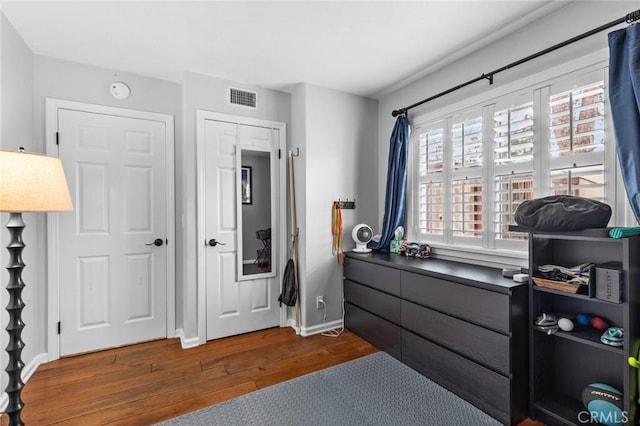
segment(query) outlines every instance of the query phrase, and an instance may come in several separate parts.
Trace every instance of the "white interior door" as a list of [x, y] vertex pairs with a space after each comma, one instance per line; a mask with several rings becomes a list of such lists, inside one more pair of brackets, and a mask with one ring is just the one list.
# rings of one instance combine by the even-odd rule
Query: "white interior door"
[[167, 207], [166, 124], [158, 121], [63, 109], [58, 109], [59, 155], [64, 166], [75, 210], [72, 214], [59, 214], [59, 291], [61, 328], [60, 339], [60, 355], [67, 355], [167, 337], [167, 325]]
[[[204, 204], [204, 234], [201, 241], [205, 246], [206, 314], [206, 331], [207, 340], [219, 338], [276, 326], [280, 324], [280, 308], [277, 300], [279, 293], [279, 275], [252, 279], [237, 280], [238, 250], [237, 196], [240, 192], [237, 187], [236, 171], [237, 165], [236, 156], [242, 146], [259, 146], [263, 149], [272, 149], [272, 155], [276, 155], [279, 139], [278, 129], [244, 125], [233, 122], [210, 120], [204, 121], [204, 135], [203, 188], [201, 200]], [[210, 245], [212, 239], [224, 244]], [[279, 197], [279, 190], [271, 196]], [[274, 205], [280, 205], [277, 197]]]

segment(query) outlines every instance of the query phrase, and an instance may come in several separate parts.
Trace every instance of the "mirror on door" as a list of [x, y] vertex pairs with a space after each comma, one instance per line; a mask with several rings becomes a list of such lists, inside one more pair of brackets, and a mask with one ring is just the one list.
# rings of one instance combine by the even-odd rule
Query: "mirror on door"
[[272, 155], [270, 151], [250, 149], [240, 149], [237, 174], [238, 184], [238, 257], [239, 261], [238, 270], [238, 280], [245, 279], [252, 279], [275, 275], [273, 264], [274, 243], [272, 237], [272, 231], [275, 225], [274, 221], [275, 201], [272, 196], [273, 190], [272, 167]]

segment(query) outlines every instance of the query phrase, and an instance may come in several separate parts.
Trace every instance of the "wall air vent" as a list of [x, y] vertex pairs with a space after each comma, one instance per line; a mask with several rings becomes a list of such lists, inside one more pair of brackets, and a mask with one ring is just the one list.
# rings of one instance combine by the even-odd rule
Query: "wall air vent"
[[229, 90], [229, 100], [230, 104], [242, 106], [252, 108], [257, 108], [257, 92], [249, 91], [241, 89], [230, 87]]

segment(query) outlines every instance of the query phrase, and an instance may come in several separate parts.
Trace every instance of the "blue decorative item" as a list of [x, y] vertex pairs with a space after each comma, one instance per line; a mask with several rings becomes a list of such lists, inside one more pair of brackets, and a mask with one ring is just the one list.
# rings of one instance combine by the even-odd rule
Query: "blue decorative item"
[[588, 314], [577, 314], [576, 317], [576, 321], [579, 325], [584, 326], [588, 326], [590, 323], [590, 315]]
[[607, 345], [619, 347], [623, 346], [624, 342], [624, 333], [622, 328], [616, 327], [611, 327], [604, 332], [600, 339], [602, 343]]

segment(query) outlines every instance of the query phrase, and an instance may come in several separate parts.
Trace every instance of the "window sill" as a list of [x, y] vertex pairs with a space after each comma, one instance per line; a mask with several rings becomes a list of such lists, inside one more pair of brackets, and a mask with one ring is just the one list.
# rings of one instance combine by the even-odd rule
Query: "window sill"
[[435, 243], [433, 244], [429, 243], [433, 250], [433, 257], [439, 259], [448, 260], [465, 263], [489, 266], [498, 268], [521, 267], [528, 268], [528, 253], [517, 251], [490, 249], [486, 249], [478, 247], [464, 246], [453, 246]]

